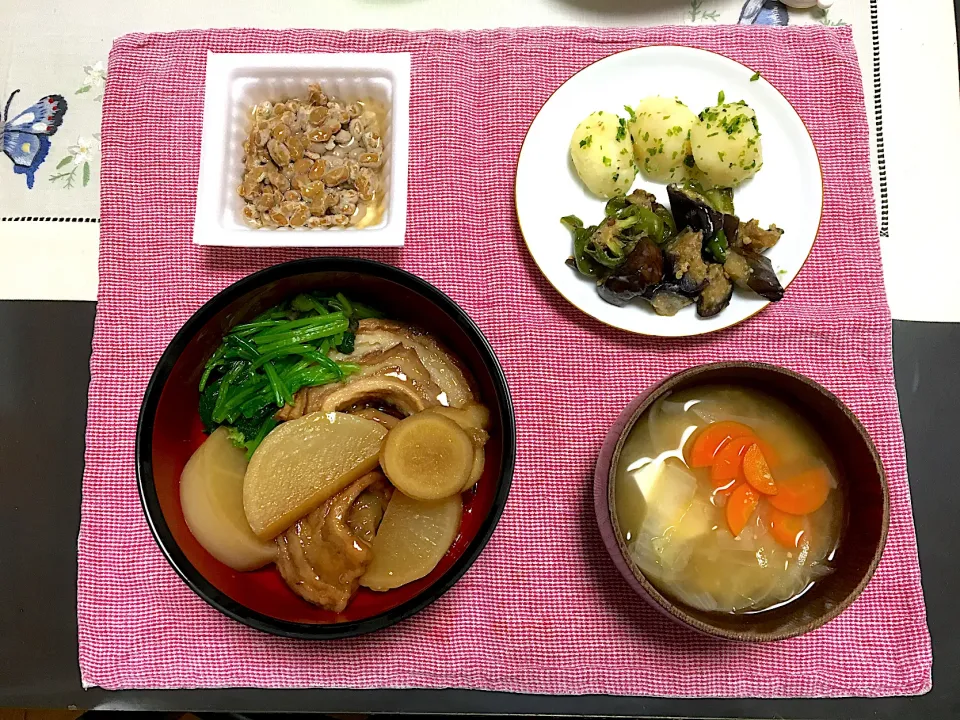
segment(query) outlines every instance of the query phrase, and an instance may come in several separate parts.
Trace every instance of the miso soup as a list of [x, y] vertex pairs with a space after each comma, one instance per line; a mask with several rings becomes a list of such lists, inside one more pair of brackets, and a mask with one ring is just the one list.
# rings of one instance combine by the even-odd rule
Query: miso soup
[[742, 386], [706, 385], [666, 395], [641, 416], [623, 445], [617, 468], [614, 503], [616, 517], [631, 557], [647, 578], [664, 594], [701, 611], [744, 614], [764, 611], [794, 601], [830, 572], [844, 522], [844, 502], [833, 457], [813, 427], [786, 404], [760, 391]]

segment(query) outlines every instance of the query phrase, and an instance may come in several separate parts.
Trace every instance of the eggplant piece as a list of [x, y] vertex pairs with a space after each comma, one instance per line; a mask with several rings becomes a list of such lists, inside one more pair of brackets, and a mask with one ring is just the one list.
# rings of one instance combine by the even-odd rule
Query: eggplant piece
[[690, 305], [694, 302], [692, 298], [682, 293], [678, 283], [664, 282], [650, 287], [643, 293], [642, 297], [647, 300], [657, 314], [663, 316], [673, 316], [682, 309]]
[[747, 250], [730, 248], [727, 253], [727, 257], [723, 267], [729, 277], [736, 285], [742, 289], [750, 290], [773, 302], [780, 300], [784, 294], [783, 288], [769, 258], [761, 254]]
[[738, 234], [731, 243], [734, 247], [743, 247], [758, 252], [771, 248], [778, 242], [784, 231], [772, 223], [766, 231], [762, 229], [755, 218], [746, 223], [740, 223]]
[[677, 283], [681, 293], [693, 297], [699, 293], [706, 282], [708, 265], [702, 257], [703, 237], [702, 232], [686, 229], [664, 245], [665, 273], [669, 278]]
[[703, 241], [708, 242], [717, 236], [718, 231], [723, 230], [729, 244], [736, 244], [740, 223], [739, 219], [735, 215], [722, 213], [710, 206], [705, 198], [691, 189], [675, 184], [669, 184], [667, 190], [670, 207], [678, 228], [686, 227], [703, 233]]
[[729, 278], [734, 282], [736, 286], [746, 290], [750, 290], [749, 283], [750, 277], [753, 272], [751, 265], [746, 256], [746, 251], [741, 250], [737, 250], [730, 248], [727, 252], [727, 257], [724, 263], [724, 268], [727, 273]]
[[697, 312], [700, 317], [707, 318], [718, 314], [728, 306], [733, 293], [733, 284], [727, 276], [722, 265], [717, 264], [709, 264], [706, 283], [697, 300]]
[[654, 241], [647, 237], [642, 237], [621, 265], [612, 271], [598, 286], [598, 293], [605, 301], [617, 306], [622, 306], [639, 296], [650, 286], [660, 283], [663, 278], [663, 253]]

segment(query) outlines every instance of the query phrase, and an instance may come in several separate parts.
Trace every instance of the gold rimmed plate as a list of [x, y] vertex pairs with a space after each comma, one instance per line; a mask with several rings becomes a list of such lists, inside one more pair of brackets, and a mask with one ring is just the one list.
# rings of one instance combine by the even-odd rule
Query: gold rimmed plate
[[[735, 190], [736, 213], [744, 220], [757, 218], [764, 227], [772, 223], [786, 230], [780, 242], [767, 253], [785, 289], [800, 271], [816, 239], [823, 208], [823, 182], [818, 156], [809, 132], [788, 100], [765, 79], [750, 80], [755, 71], [722, 55], [698, 49], [675, 46], [652, 46], [620, 52], [591, 64], [567, 80], [543, 105], [530, 127], [520, 152], [516, 177], [515, 196], [518, 221], [530, 253], [549, 282], [573, 305], [605, 324], [640, 334], [669, 337], [700, 335], [732, 326], [763, 310], [770, 301], [736, 290], [728, 308], [712, 318], [699, 318], [691, 305], [672, 317], [657, 316], [643, 300], [617, 308], [598, 297], [594, 282], [564, 264], [572, 250], [571, 232], [560, 223], [561, 215], [576, 214], [588, 225], [598, 223], [603, 217], [605, 201], [590, 194], [579, 180], [569, 158], [569, 141], [579, 121], [597, 109], [625, 116], [624, 108], [649, 95], [676, 96], [696, 112], [715, 104], [721, 89], [729, 100], [745, 100], [756, 112], [762, 134], [764, 165], [759, 174]], [[653, 193], [667, 206], [666, 185], [649, 182], [638, 176], [635, 186]], [[781, 302], [790, 302], [789, 288]]]

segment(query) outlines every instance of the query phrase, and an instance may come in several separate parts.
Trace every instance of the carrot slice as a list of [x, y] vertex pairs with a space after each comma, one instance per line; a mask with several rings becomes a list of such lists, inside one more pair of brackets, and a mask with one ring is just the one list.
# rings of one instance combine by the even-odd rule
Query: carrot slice
[[766, 514], [766, 520], [772, 536], [781, 545], [789, 549], [798, 549], [802, 539], [809, 540], [809, 533], [806, 528], [803, 517], [786, 513], [771, 507]]
[[711, 424], [702, 429], [694, 438], [688, 458], [688, 466], [693, 468], [711, 466], [718, 451], [731, 439], [753, 434], [750, 428], [742, 424], [731, 421], [720, 421]]
[[759, 503], [760, 495], [753, 490], [749, 484], [743, 483], [736, 487], [727, 502], [725, 509], [726, 518], [729, 530], [736, 538], [742, 532]]
[[730, 480], [742, 479], [743, 457], [748, 448], [755, 444], [758, 440], [752, 435], [731, 439], [719, 449], [715, 456], [711, 469], [711, 481], [715, 487], [722, 487], [728, 484]]
[[778, 488], [766, 459], [757, 444], [752, 444], [745, 452], [743, 458], [743, 471], [746, 481], [756, 490], [764, 495], [775, 496], [778, 492]]
[[803, 515], [814, 512], [824, 504], [830, 492], [830, 480], [827, 470], [823, 468], [815, 468], [791, 477], [777, 481], [778, 494], [769, 498], [771, 505], [777, 509], [793, 515]]
[[780, 454], [777, 451], [770, 443], [759, 437], [755, 441], [771, 469], [776, 469], [781, 462]]

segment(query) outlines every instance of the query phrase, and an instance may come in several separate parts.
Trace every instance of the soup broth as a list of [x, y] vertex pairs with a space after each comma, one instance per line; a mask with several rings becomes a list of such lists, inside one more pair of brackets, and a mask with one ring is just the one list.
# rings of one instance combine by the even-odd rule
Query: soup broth
[[698, 610], [727, 613], [754, 613], [778, 607], [797, 599], [829, 573], [843, 527], [844, 501], [837, 483], [837, 467], [821, 438], [808, 423], [784, 403], [760, 391], [744, 387], [711, 385], [684, 390], [661, 398], [642, 415], [624, 443], [618, 462], [614, 502], [616, 517], [631, 558], [658, 590]]

